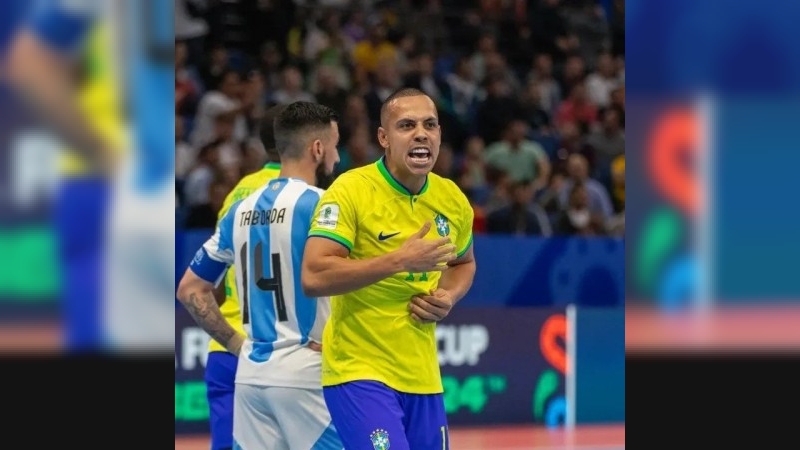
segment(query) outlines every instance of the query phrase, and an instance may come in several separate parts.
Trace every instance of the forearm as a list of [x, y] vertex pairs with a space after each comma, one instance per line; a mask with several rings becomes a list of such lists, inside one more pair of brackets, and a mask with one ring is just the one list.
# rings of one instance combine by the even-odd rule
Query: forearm
[[466, 295], [473, 282], [476, 269], [476, 265], [475, 260], [452, 266], [447, 270], [443, 272], [438, 284], [438, 288], [448, 291], [451, 295], [454, 301], [457, 302]]
[[362, 260], [355, 260], [337, 256], [326, 256], [312, 262], [307, 261], [302, 272], [302, 284], [305, 294], [313, 297], [339, 295], [357, 290], [375, 283], [404, 270], [393, 254], [389, 253], [381, 256]]
[[79, 110], [76, 99], [77, 95], [73, 80], [67, 73], [67, 67], [50, 55], [31, 37], [25, 35], [15, 49], [10, 67], [10, 77], [14, 87], [26, 102], [68, 143], [89, 160], [94, 167], [106, 172], [111, 165], [112, 156], [107, 143], [91, 127], [85, 113]]
[[213, 339], [222, 344], [233, 353], [237, 346], [241, 344], [243, 337], [237, 333], [235, 329], [224, 319], [218, 305], [212, 288], [204, 288], [189, 287], [178, 291], [178, 299], [200, 327], [210, 335]]

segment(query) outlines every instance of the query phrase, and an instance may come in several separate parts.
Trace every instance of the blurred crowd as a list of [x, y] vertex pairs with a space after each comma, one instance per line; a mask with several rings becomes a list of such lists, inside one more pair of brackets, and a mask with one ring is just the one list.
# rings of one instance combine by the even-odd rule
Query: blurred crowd
[[475, 232], [539, 236], [566, 235], [622, 236], [624, 232], [625, 188], [625, 117], [624, 0], [176, 0], [175, 125], [177, 228], [213, 228], [224, 198], [242, 176], [259, 170], [267, 160], [258, 134], [259, 118], [269, 106], [303, 100], [323, 103], [339, 112], [341, 134], [338, 173], [376, 161], [383, 153], [376, 141], [380, 104], [392, 91], [404, 86], [422, 89], [437, 102], [443, 134], [440, 154], [434, 172], [456, 181], [471, 201], [476, 213]]

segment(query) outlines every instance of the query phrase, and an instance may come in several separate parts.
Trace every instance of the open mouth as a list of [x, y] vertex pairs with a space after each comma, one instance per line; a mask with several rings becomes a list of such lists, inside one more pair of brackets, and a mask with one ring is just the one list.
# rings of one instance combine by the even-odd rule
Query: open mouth
[[409, 151], [408, 156], [412, 163], [422, 165], [426, 164], [430, 161], [431, 157], [431, 152], [428, 148], [422, 147], [415, 147]]

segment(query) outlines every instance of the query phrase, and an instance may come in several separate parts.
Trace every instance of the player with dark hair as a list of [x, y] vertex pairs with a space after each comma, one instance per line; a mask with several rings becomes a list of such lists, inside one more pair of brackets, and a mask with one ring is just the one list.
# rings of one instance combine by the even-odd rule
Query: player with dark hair
[[[327, 409], [320, 384], [322, 331], [330, 313], [329, 299], [306, 296], [300, 287], [300, 273], [306, 239], [315, 208], [323, 191], [315, 186], [317, 168], [322, 165], [326, 173], [331, 173], [339, 159], [336, 147], [339, 139], [337, 117], [331, 109], [315, 103], [295, 102], [285, 107], [276, 118], [274, 126], [276, 146], [281, 158], [280, 175], [232, 206], [220, 221], [215, 233], [198, 251], [180, 283], [177, 296], [199, 325], [230, 352], [239, 355], [234, 396], [233, 447], [249, 449], [342, 449], [341, 443]], [[236, 281], [246, 338], [221, 313], [214, 296], [214, 288], [230, 265], [236, 266]]]
[[398, 449], [449, 449], [442, 383], [436, 347], [435, 326], [470, 289], [476, 268], [472, 247], [473, 208], [454, 182], [431, 173], [439, 153], [441, 132], [435, 103], [421, 90], [406, 88], [391, 94], [382, 105], [378, 140], [386, 153], [378, 162], [343, 173], [332, 184], [321, 199], [307, 241], [302, 273], [302, 287], [309, 296], [331, 296], [332, 315], [324, 333], [322, 382], [326, 403], [342, 441], [348, 450]]

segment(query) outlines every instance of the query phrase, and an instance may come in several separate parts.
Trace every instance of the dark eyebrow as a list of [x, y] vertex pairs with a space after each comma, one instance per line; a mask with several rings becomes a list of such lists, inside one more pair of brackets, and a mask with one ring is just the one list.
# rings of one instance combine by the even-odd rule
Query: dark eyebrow
[[[396, 124], [401, 124], [409, 122], [413, 123], [417, 121], [411, 118], [401, 118], [397, 120]], [[428, 122], [433, 121], [438, 122], [438, 118], [434, 116], [430, 116], [422, 120], [422, 122]]]

